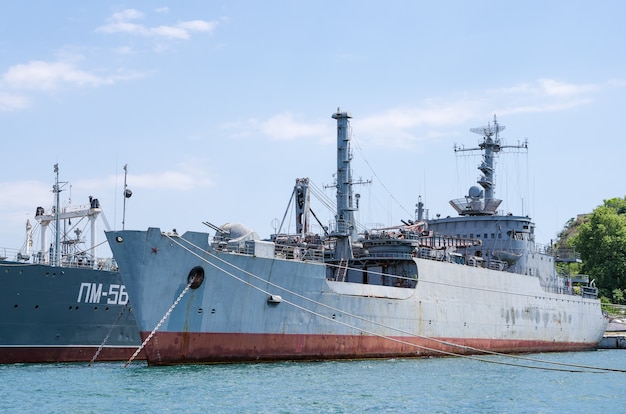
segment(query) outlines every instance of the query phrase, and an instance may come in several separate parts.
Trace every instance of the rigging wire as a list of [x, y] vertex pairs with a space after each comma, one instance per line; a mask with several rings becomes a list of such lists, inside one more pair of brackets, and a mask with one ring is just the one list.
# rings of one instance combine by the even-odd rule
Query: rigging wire
[[[479, 357], [452, 352], [434, 348], [428, 347], [360, 328], [319, 313], [284, 299], [283, 302], [316, 316], [364, 333], [402, 344], [428, 351], [450, 356], [462, 357], [483, 362], [536, 369], [571, 372], [591, 372], [595, 373], [608, 372], [626, 372], [626, 370], [562, 363], [502, 353], [494, 351], [490, 351], [419, 335], [373, 321], [364, 318], [311, 299], [266, 280], [204, 250], [185, 239], [179, 238], [193, 247], [219, 261], [228, 265], [245, 274], [304, 300], [356, 319], [415, 337], [431, 341], [440, 344], [480, 353], [551, 365], [569, 367], [573, 369], [544, 367], [490, 360]], [[166, 234], [169, 239], [180, 247], [209, 265], [250, 287], [270, 296], [271, 293], [246, 281], [189, 249], [170, 236]]]
[[[309, 179], [309, 189], [311, 190], [311, 194], [330, 212], [333, 214], [337, 211], [336, 202], [331, 199], [319, 186]], [[355, 225], [358, 231], [365, 231], [367, 227], [355, 219]]]
[[357, 140], [352, 139], [352, 142], [359, 151], [364, 161], [374, 176], [377, 178], [381, 185], [388, 194], [396, 203], [408, 216], [412, 216], [412, 213], [407, 210], [395, 197], [376, 173], [376, 172], [371, 165], [368, 160], [365, 156], [364, 152], [359, 145]]

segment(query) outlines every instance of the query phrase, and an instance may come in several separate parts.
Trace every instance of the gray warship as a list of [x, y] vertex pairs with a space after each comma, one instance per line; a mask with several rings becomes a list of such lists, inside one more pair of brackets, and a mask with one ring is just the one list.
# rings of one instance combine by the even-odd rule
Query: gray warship
[[501, 201], [494, 197], [494, 158], [504, 147], [498, 135], [503, 128], [497, 122], [471, 131], [482, 134], [480, 178], [464, 197], [450, 201], [458, 216], [426, 218], [423, 204], [419, 202], [416, 217], [392, 227], [366, 229], [354, 219], [359, 204], [353, 190], [350, 142], [350, 114], [339, 110], [331, 116], [337, 121], [336, 220], [317, 234], [311, 231], [316, 216], [311, 207], [311, 180], [297, 178], [290, 203], [295, 208], [296, 234], [286, 234], [281, 229], [264, 241], [254, 231], [238, 221], [219, 226], [205, 222], [211, 231], [165, 232], [158, 228], [105, 232], [134, 306], [136, 318], [149, 365], [245, 361], [304, 360], [465, 355], [472, 354], [594, 350], [608, 325], [595, 288], [588, 278], [557, 269], [557, 261], [576, 260], [576, 256], [564, 256], [535, 242], [534, 222], [525, 215], [502, 214], [498, 209]]

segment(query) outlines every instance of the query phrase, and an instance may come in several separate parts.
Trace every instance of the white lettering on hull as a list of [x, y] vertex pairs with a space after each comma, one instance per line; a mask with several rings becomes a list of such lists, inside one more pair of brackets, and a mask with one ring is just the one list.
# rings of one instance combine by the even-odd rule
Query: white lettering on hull
[[80, 286], [77, 299], [77, 303], [90, 303], [99, 304], [102, 300], [106, 299], [106, 304], [113, 305], [126, 305], [128, 302], [128, 293], [126, 292], [125, 285], [113, 284], [109, 285], [107, 290], [102, 284], [83, 282]]

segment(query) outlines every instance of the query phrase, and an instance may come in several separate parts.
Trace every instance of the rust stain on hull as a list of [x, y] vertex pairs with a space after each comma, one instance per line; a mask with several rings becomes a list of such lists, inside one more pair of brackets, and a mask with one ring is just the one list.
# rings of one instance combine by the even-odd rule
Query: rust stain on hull
[[[23, 363], [41, 363], [72, 362], [90, 362], [97, 350], [97, 347], [25, 347], [0, 347], [0, 364]], [[103, 348], [95, 362], [114, 361], [124, 361], [130, 358], [137, 348], [135, 347]], [[147, 359], [143, 350], [135, 359], [142, 360]]]
[[[460, 347], [466, 346], [484, 350], [506, 353], [579, 351], [595, 349], [597, 343], [557, 343], [549, 341], [439, 338], [437, 340], [453, 343], [460, 346], [444, 345], [429, 339], [410, 337], [394, 337], [393, 339], [408, 343], [401, 343], [385, 338], [370, 336], [257, 334], [223, 333], [159, 332], [157, 341], [153, 340], [146, 345], [145, 350], [149, 365], [164, 365], [194, 363], [213, 363], [296, 360], [349, 359], [405, 357], [440, 356], [446, 355], [439, 351], [457, 354], [472, 354], [472, 351]], [[142, 338], [146, 338], [150, 332], [141, 332]]]

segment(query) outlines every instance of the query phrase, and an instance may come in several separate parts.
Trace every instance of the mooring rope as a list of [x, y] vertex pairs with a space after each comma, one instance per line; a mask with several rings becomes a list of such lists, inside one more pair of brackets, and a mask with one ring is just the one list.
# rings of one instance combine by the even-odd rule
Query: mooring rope
[[302, 299], [343, 314], [347, 316], [414, 337], [432, 341], [441, 344], [481, 353], [515, 359], [530, 361], [550, 365], [570, 367], [575, 369], [567, 369], [533, 366], [489, 360], [482, 358], [428, 347], [363, 329], [318, 313], [283, 298], [283, 302], [316, 316], [364, 333], [402, 344], [445, 355], [465, 358], [490, 363], [536, 369], [570, 372], [626, 372], [626, 370], [581, 365], [556, 362], [508, 354], [471, 347], [420, 335], [405, 331], [363, 318], [306, 297], [255, 275], [228, 262], [195, 245], [184, 238], [173, 238], [166, 234], [171, 241], [209, 265], [230, 276], [246, 285], [267, 295], [271, 295], [271, 293], [248, 282], [202, 257], [177, 241], [176, 239], [181, 239], [195, 248], [219, 261], [225, 263], [239, 271], [265, 283]]
[[101, 352], [104, 346], [108, 340], [112, 332], [117, 325], [123, 314], [128, 305], [126, 303], [122, 309], [119, 314], [116, 320], [112, 325], [104, 339], [98, 348], [96, 352], [87, 366], [91, 366], [94, 361], [95, 363], [95, 361]]
[[148, 336], [142, 343], [140, 346], [125, 364], [124, 368], [128, 367], [141, 351], [145, 346], [152, 338], [174, 309], [182, 299], [184, 295], [188, 292], [191, 286], [195, 279], [195, 278], [190, 281], [167, 311], [151, 332]]

